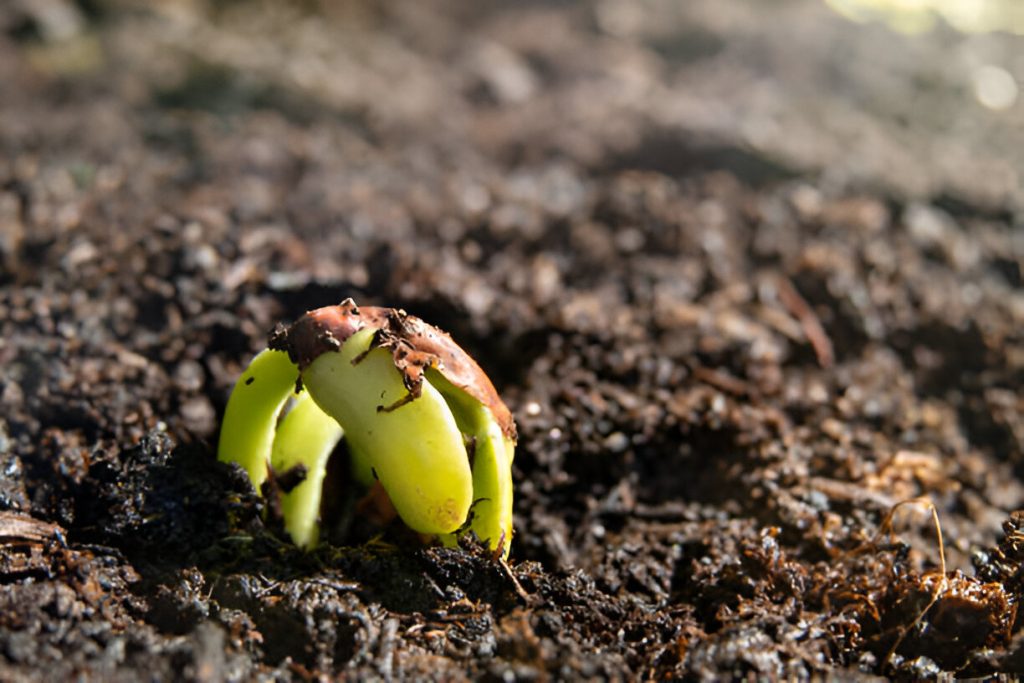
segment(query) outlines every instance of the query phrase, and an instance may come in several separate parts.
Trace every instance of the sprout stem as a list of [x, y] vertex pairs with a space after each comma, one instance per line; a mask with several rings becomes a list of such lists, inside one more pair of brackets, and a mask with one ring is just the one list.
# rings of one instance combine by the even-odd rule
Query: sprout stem
[[227, 403], [218, 446], [218, 459], [227, 462], [237, 462], [245, 469], [257, 492], [267, 476], [267, 469], [276, 430], [277, 418], [286, 401], [294, 393], [298, 370], [286, 353], [273, 350], [265, 350], [255, 357], [236, 384]]
[[460, 430], [469, 437], [473, 450], [472, 466], [474, 498], [470, 528], [475, 535], [493, 549], [500, 549], [507, 558], [512, 535], [512, 516], [513, 490], [511, 476], [511, 462], [514, 451], [514, 442], [505, 436], [492, 413], [481, 403], [449, 382], [440, 372], [432, 369], [427, 372], [426, 379], [442, 393], [453, 413]]
[[298, 465], [305, 466], [306, 478], [291, 491], [281, 494], [281, 509], [286, 529], [296, 545], [305, 548], [314, 547], [319, 540], [319, 515], [323, 483], [329, 457], [344, 433], [336, 420], [322, 411], [311, 397], [308, 391], [303, 391], [278, 426], [272, 449], [271, 464], [277, 473], [285, 472]]

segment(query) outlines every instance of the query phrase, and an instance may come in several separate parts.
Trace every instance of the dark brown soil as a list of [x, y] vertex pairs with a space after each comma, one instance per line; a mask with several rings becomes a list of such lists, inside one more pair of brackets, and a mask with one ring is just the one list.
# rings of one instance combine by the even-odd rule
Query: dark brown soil
[[[1004, 34], [965, 36], [944, 28], [913, 38], [845, 22], [813, 0], [598, 3], [150, 2], [49, 0], [0, 4], [0, 680], [177, 680], [440, 679], [853, 678], [1024, 673], [1024, 638], [1017, 610], [1024, 586], [1024, 458], [1024, 191], [1024, 116], [983, 109], [971, 96], [970, 69], [982, 62], [1013, 69], [1024, 39]], [[488, 371], [518, 421], [516, 536], [507, 568], [479, 548], [420, 548], [400, 531], [303, 554], [280, 539], [241, 470], [216, 463], [213, 446], [230, 386], [275, 325], [350, 296], [363, 304], [401, 307], [450, 332]]]

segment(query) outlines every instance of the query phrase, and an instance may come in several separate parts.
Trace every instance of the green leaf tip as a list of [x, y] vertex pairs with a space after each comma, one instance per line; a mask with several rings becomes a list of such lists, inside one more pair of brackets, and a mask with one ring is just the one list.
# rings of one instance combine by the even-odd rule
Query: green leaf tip
[[[320, 504], [328, 458], [342, 437], [351, 456], [351, 477], [367, 487], [377, 478], [403, 522], [412, 529], [450, 544], [468, 530], [502, 556], [508, 556], [512, 534], [512, 462], [517, 431], [509, 411], [482, 370], [448, 335], [401, 310], [358, 306], [348, 299], [342, 304], [310, 311], [288, 328], [279, 327], [271, 336], [269, 349], [256, 356], [236, 385], [226, 409], [218, 451], [220, 459], [242, 463], [257, 489], [268, 477], [268, 463], [278, 475], [302, 466], [306, 478], [291, 490], [282, 494], [280, 507], [286, 529], [298, 546], [311, 547], [318, 541]], [[277, 420], [298, 385], [304, 388], [282, 420]]]

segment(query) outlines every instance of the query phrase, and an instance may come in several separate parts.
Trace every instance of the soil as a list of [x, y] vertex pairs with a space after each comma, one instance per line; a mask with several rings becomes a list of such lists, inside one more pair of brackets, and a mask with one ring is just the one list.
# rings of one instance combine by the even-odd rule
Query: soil
[[[55, 0], [3, 3], [0, 19], [0, 680], [652, 679], [940, 677], [1024, 673], [1024, 636], [1017, 609], [1024, 587], [1024, 417], [1024, 239], [1024, 126], [1019, 107], [990, 111], [974, 100], [971, 77], [981, 63], [1019, 73], [1020, 36], [960, 34], [945, 26], [915, 37], [845, 21], [814, 0], [653, 2], [456, 3]], [[425, 548], [397, 528], [301, 553], [283, 539], [241, 470], [216, 462], [214, 444], [230, 387], [276, 324], [349, 297], [362, 304], [400, 307], [448, 331], [487, 371], [517, 420], [515, 539], [507, 566], [480, 547]]]

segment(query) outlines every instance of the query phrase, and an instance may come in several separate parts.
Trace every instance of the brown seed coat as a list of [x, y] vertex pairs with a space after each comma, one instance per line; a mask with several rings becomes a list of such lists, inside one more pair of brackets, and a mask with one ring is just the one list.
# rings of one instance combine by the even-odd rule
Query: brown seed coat
[[407, 398], [385, 409], [393, 409], [421, 394], [424, 370], [435, 368], [450, 382], [486, 406], [497, 421], [506, 437], [516, 439], [516, 428], [511, 414], [487, 376], [475, 361], [443, 331], [400, 309], [370, 306], [358, 307], [351, 298], [339, 304], [309, 311], [288, 328], [280, 326], [270, 335], [269, 348], [287, 352], [302, 371], [324, 352], [340, 350], [342, 344], [353, 334], [367, 327], [378, 330], [370, 348], [388, 348], [391, 352], [395, 367], [399, 370], [409, 394]]

